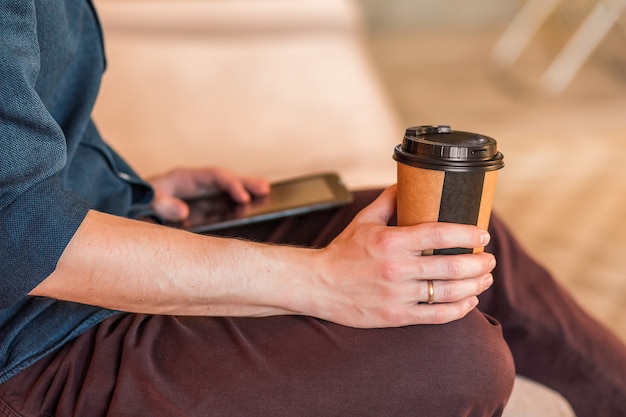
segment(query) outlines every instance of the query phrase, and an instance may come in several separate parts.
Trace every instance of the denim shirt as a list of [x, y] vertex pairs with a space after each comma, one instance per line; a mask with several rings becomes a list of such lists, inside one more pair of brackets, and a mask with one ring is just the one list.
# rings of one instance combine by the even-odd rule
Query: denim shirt
[[0, 5], [0, 323], [0, 383], [115, 312], [95, 307], [26, 295], [53, 271], [61, 254], [90, 209], [128, 217], [147, 215], [153, 192], [114, 151], [102, 141], [91, 117], [105, 63], [102, 34], [91, 0], [1, 0]]

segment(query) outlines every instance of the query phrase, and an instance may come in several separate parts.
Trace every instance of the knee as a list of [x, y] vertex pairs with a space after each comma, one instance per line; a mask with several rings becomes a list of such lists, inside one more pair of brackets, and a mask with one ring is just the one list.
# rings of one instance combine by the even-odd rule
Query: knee
[[513, 388], [515, 373], [514, 362], [510, 351], [502, 335], [502, 330], [499, 324], [493, 319], [475, 310], [473, 314], [467, 317], [467, 323], [458, 323], [465, 328], [460, 331], [464, 339], [454, 353], [457, 359], [452, 359], [453, 363], [460, 370], [459, 379], [463, 381], [455, 392], [456, 396], [467, 404], [481, 402], [491, 408], [496, 412], [501, 412], [506, 404]]
[[503, 410], [512, 390], [515, 374], [512, 356], [502, 336], [501, 328], [496, 321], [475, 310], [463, 319], [447, 325], [438, 341], [439, 345], [432, 352], [430, 369], [434, 377], [430, 380], [430, 389], [441, 394], [440, 403], [450, 407], [450, 415], [474, 415], [475, 411], [480, 410], [486, 415], [497, 414]]
[[388, 388], [397, 392], [404, 392], [405, 400], [412, 403], [424, 415], [498, 415], [504, 408], [512, 390], [515, 374], [513, 360], [497, 323], [476, 310], [461, 320], [441, 326], [417, 326], [405, 329], [409, 332], [414, 331], [418, 340], [412, 339], [416, 345], [399, 355], [403, 363], [397, 362], [402, 378], [396, 380], [397, 385]]

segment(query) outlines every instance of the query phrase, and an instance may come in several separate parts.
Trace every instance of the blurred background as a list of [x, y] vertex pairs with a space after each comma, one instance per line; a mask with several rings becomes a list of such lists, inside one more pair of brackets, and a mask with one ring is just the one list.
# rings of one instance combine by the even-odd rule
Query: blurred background
[[[552, 12], [547, 0], [530, 10], [533, 2], [513, 1], [475, 1], [449, 0], [436, 2], [409, 0], [361, 0], [369, 30], [369, 43], [375, 63], [404, 124], [449, 123], [459, 129], [487, 134], [497, 139], [508, 164], [500, 175], [495, 207], [531, 253], [543, 262], [592, 314], [600, 318], [626, 339], [626, 123], [626, 13], [614, 4], [615, 12], [597, 9], [602, 2], [592, 1], [554, 2]], [[563, 68], [551, 85], [545, 80], [546, 71], [561, 64], [556, 58], [564, 60]], [[496, 47], [506, 32], [519, 29], [500, 52]], [[525, 35], [536, 25], [537, 30], [527, 44], [521, 42]], [[571, 57], [563, 56], [567, 43], [572, 41]], [[527, 10], [533, 17], [516, 27]], [[506, 53], [521, 52], [514, 63]], [[601, 37], [595, 45], [586, 45], [594, 36]], [[588, 28], [582, 35], [575, 35], [581, 27]]]
[[626, 65], [626, 15], [623, 1], [597, 1], [437, 0], [147, 0], [95, 0], [105, 31], [108, 67], [95, 117], [105, 136], [146, 176], [180, 165], [218, 164], [274, 178], [327, 169], [339, 171], [351, 187], [381, 186], [394, 182], [395, 166], [391, 158], [393, 145], [400, 142], [405, 127], [424, 124], [451, 124], [453, 128], [495, 137], [507, 163], [499, 178], [495, 208], [535, 258], [540, 260], [589, 312], [626, 339]]

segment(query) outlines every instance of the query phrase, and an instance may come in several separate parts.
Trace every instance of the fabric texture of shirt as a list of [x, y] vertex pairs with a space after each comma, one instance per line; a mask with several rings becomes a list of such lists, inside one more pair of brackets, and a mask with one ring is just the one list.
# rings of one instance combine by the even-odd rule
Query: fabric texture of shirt
[[105, 63], [102, 33], [91, 0], [1, 0], [0, 5], [0, 235], [0, 373], [0, 384], [43, 356], [115, 312], [100, 308], [26, 295], [53, 271], [64, 249], [90, 209], [128, 217], [147, 216], [153, 192], [114, 151], [102, 141], [91, 117]]

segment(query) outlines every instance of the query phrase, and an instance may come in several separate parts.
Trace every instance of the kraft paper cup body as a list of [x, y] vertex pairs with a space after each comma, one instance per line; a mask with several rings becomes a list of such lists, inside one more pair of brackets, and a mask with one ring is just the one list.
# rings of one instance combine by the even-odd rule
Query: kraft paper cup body
[[[432, 149], [412, 149], [413, 143], [407, 145], [407, 136], [402, 145], [397, 146], [393, 157], [397, 162], [398, 195], [397, 200], [397, 217], [399, 226], [413, 225], [428, 222], [449, 222], [476, 225], [484, 229], [488, 228], [496, 186], [498, 171], [503, 165], [501, 153], [497, 152], [495, 140], [480, 135], [476, 135], [480, 140], [477, 145], [475, 135], [463, 132], [457, 137], [445, 136], [457, 133], [445, 126], [443, 132], [431, 132], [421, 135], [426, 137], [428, 143], [437, 142]], [[423, 254], [450, 254], [480, 252], [485, 248], [480, 247], [472, 249], [456, 248], [428, 251]], [[446, 154], [449, 147], [458, 147], [481, 145], [490, 147], [485, 153], [480, 146], [475, 155], [471, 155], [471, 151], [452, 151], [452, 157]], [[442, 129], [430, 126], [407, 129], [407, 132], [413, 132], [417, 129]], [[442, 153], [448, 158], [438, 159]], [[450, 140], [454, 140], [453, 145], [445, 142]], [[426, 157], [422, 158], [421, 152], [426, 152]], [[442, 152], [441, 147], [447, 147]]]

